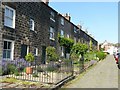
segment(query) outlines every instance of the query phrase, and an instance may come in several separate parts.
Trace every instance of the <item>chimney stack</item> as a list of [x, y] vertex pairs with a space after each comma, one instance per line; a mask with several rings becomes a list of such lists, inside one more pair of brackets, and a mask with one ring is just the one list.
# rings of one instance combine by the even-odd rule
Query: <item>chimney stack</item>
[[70, 14], [68, 13], [61, 15], [64, 16], [69, 22], [71, 19]]
[[49, 0], [42, 0], [44, 3], [48, 5], [49, 4]]
[[82, 29], [82, 26], [79, 24], [76, 26], [80, 29]]

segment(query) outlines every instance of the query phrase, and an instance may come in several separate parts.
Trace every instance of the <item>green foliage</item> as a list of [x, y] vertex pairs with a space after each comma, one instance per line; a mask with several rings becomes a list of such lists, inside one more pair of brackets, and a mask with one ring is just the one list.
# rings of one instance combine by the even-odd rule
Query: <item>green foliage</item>
[[90, 39], [89, 45], [90, 49], [89, 47], [90, 51], [92, 51], [92, 46], [93, 44], [91, 40]]
[[8, 73], [13, 74], [14, 73], [16, 69], [15, 65], [11, 64], [9, 64], [8, 67]]
[[38, 73], [39, 72], [43, 72], [44, 71], [39, 65], [37, 68]]
[[75, 53], [72, 53], [71, 55], [71, 59], [75, 61], [77, 61], [79, 59], [79, 55]]
[[64, 46], [66, 50], [66, 53], [70, 53], [70, 49], [71, 50], [74, 43], [74, 41], [73, 40], [69, 38], [61, 37], [59, 35], [58, 39], [59, 37], [58, 41], [60, 44], [60, 46]]
[[0, 76], [3, 75], [3, 71], [1, 66], [0, 69]]
[[86, 53], [88, 49], [88, 46], [86, 44], [76, 43], [77, 44], [73, 45], [71, 52], [72, 53], [76, 53], [74, 54], [80, 55], [81, 54], [82, 55]]
[[24, 67], [23, 72], [26, 72], [26, 68], [25, 69]]
[[48, 67], [47, 65], [46, 71], [50, 72], [57, 71], [59, 69], [53, 65], [49, 65]]
[[32, 73], [33, 77], [38, 77], [38, 73], [33, 73], [33, 75]]
[[18, 76], [21, 74], [19, 72], [17, 68], [14, 72], [15, 75]]
[[97, 52], [91, 51], [89, 52], [87, 52], [84, 56], [85, 61], [96, 60], [97, 60], [96, 53]]
[[100, 51], [103, 52], [104, 50], [104, 48], [101, 48]]
[[102, 60], [105, 59], [107, 55], [103, 52], [100, 51], [96, 53], [96, 56], [100, 59], [98, 60]]
[[25, 59], [29, 62], [33, 62], [34, 61], [34, 57], [32, 53], [28, 53], [25, 57]]
[[50, 61], [57, 61], [58, 59], [58, 55], [56, 53], [56, 49], [53, 47], [49, 46], [46, 48], [47, 54], [48, 63]]

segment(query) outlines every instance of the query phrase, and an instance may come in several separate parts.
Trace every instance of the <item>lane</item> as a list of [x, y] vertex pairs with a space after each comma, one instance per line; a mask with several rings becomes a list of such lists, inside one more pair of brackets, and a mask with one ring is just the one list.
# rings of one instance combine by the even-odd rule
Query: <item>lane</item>
[[106, 58], [107, 59], [100, 62], [94, 67], [90, 70], [81, 78], [75, 82], [65, 87], [66, 88], [118, 88], [118, 69], [114, 59], [112, 55], [110, 55]]

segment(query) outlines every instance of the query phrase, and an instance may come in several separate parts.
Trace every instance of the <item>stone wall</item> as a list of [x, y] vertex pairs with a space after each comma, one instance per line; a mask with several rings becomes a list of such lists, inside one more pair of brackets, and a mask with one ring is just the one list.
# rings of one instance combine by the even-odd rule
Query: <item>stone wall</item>
[[[42, 46], [48, 46], [49, 44], [49, 14], [50, 16], [49, 11], [47, 6], [46, 8], [46, 6], [43, 2], [37, 3], [39, 2], [17, 2], [15, 3], [3, 3], [3, 5], [5, 5], [12, 6], [16, 11], [16, 12], [15, 29], [10, 28], [5, 26], [3, 28], [3, 38], [8, 39], [14, 40], [15, 41], [14, 48], [14, 57], [15, 59], [20, 57], [21, 55], [21, 44], [24, 44], [29, 46], [29, 52], [34, 52], [34, 49], [35, 47], [39, 49], [39, 53], [38, 51], [39, 56], [41, 56], [42, 52], [41, 50]], [[29, 23], [30, 19], [33, 19], [35, 23], [35, 27], [34, 31], [32, 31], [30, 30]], [[3, 15], [4, 13], [4, 7], [3, 9]]]

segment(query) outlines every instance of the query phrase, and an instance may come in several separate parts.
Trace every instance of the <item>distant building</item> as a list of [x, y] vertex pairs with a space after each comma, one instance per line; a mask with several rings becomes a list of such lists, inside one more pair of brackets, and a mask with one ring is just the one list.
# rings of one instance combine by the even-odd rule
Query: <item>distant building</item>
[[117, 46], [116, 48], [112, 43], [107, 42], [107, 40], [106, 40], [99, 46], [101, 46], [100, 49], [101, 47], [104, 51], [105, 52], [109, 53], [110, 54], [114, 54], [112, 53], [117, 52], [118, 48], [117, 50]]

